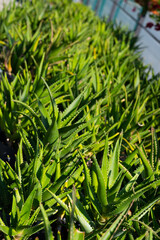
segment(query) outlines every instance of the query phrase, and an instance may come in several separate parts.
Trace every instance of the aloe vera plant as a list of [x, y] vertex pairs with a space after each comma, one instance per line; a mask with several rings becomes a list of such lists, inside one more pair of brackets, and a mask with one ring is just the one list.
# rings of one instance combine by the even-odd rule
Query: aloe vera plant
[[[132, 234], [132, 230], [140, 232], [142, 231], [144, 236], [144, 229], [145, 229], [145, 235], [149, 229], [154, 235], [158, 236], [158, 233], [154, 232], [153, 228], [148, 226], [148, 229], [144, 228], [146, 222], [140, 221], [138, 231], [135, 222], [146, 218], [151, 211], [153, 216], [153, 207], [158, 203], [160, 199], [159, 195], [153, 197], [150, 197], [148, 201], [149, 192], [155, 191], [154, 189], [159, 187], [160, 181], [159, 177], [155, 180], [146, 176], [143, 183], [138, 181], [145, 170], [145, 166], [131, 174], [128, 169], [121, 168], [119, 156], [121, 145], [122, 136], [118, 139], [113, 151], [108, 155], [108, 138], [107, 138], [103, 155], [102, 162], [100, 167], [95, 156], [92, 157], [92, 163], [90, 163], [90, 167], [88, 167], [85, 159], [80, 152], [80, 157], [83, 163], [85, 179], [84, 180], [84, 187], [83, 191], [77, 189], [76, 193], [77, 199], [75, 205], [75, 210], [74, 219], [80, 223], [82, 230], [86, 232], [85, 239], [111, 239], [115, 236], [124, 237], [131, 236]], [[61, 207], [65, 209], [67, 215], [70, 213], [69, 206], [63, 201], [64, 197], [59, 195], [52, 194], [53, 199], [57, 200]], [[126, 159], [125, 162], [131, 162], [136, 160], [136, 152], [132, 152]], [[68, 194], [68, 198], [69, 202], [72, 202], [71, 194]], [[136, 208], [136, 214], [132, 213]], [[141, 205], [143, 201], [143, 209]], [[140, 226], [142, 223], [142, 229]], [[134, 233], [133, 236], [137, 236]], [[117, 217], [115, 221], [115, 216]]]

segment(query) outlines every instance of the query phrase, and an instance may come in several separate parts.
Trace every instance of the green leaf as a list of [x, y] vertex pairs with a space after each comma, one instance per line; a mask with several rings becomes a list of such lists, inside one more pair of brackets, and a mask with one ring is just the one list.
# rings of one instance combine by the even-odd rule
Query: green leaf
[[19, 213], [19, 210], [16, 203], [16, 199], [14, 195], [13, 194], [12, 208], [11, 213], [11, 217], [10, 221], [11, 227], [14, 227], [12, 228], [16, 229], [18, 222], [19, 218], [18, 220], [19, 215], [18, 217]]
[[9, 229], [9, 227], [0, 225], [0, 231], [1, 231], [8, 236], [16, 236], [17, 234], [17, 233], [14, 229], [10, 227]]
[[91, 181], [90, 172], [88, 168], [84, 158], [82, 154], [81, 153], [80, 151], [79, 153], [80, 155], [84, 166], [85, 182], [84, 180], [87, 192], [87, 195], [90, 199], [93, 206], [98, 213], [101, 214], [101, 209], [102, 211], [101, 205], [98, 203], [92, 188], [91, 185]]
[[59, 137], [59, 133], [56, 120], [54, 117], [52, 120], [52, 123], [48, 129], [44, 139], [43, 141], [45, 145], [48, 144], [52, 144], [52, 145], [56, 143]]
[[150, 163], [146, 156], [145, 151], [143, 147], [139, 147], [137, 146], [139, 153], [140, 156], [143, 164], [146, 176], [147, 177], [145, 178], [150, 177], [150, 180], [153, 181], [154, 179], [154, 173]]
[[96, 158], [94, 157], [96, 156], [93, 156], [93, 160], [95, 167], [97, 177], [98, 183], [98, 194], [99, 200], [103, 207], [104, 207], [108, 204], [107, 199], [107, 194], [105, 186], [105, 183], [103, 175], [99, 166]]
[[103, 176], [105, 183], [105, 189], [107, 186], [108, 174], [109, 164], [108, 155], [107, 157], [108, 153], [108, 134], [105, 141], [104, 151], [103, 153], [102, 164], [102, 168], [101, 166]]
[[109, 228], [103, 235], [99, 240], [107, 240], [111, 239], [111, 236], [112, 238], [114, 234], [116, 229], [118, 229], [116, 228], [121, 226], [119, 225], [121, 225], [128, 210], [128, 207], [126, 207], [126, 208], [117, 218]]
[[[78, 204], [75, 203], [75, 216], [76, 218], [80, 223], [83, 229], [84, 229], [86, 233], [89, 233], [93, 231], [93, 222], [92, 224], [90, 220], [87, 215], [87, 213], [86, 215], [84, 210], [83, 208], [83, 213], [81, 210], [78, 205]], [[68, 197], [72, 204], [73, 201], [70, 196], [69, 194]]]
[[42, 213], [45, 229], [45, 239], [48, 240], [53, 240], [54, 238], [52, 233], [52, 229], [51, 228], [50, 223], [45, 210], [41, 202], [40, 204], [40, 208]]
[[[115, 146], [112, 156], [110, 159], [110, 161], [109, 166], [110, 164], [108, 175], [109, 187], [110, 189], [113, 185], [117, 177], [118, 177], [119, 166], [118, 162], [119, 163], [120, 150], [121, 146], [121, 140], [119, 139], [118, 139]], [[121, 138], [122, 139], [122, 135]]]
[[20, 212], [20, 217], [19, 226], [23, 225], [27, 225], [27, 223], [29, 219], [31, 213], [33, 201], [37, 190], [37, 187], [35, 187], [31, 193], [29, 195], [27, 199], [22, 207], [21, 211]]

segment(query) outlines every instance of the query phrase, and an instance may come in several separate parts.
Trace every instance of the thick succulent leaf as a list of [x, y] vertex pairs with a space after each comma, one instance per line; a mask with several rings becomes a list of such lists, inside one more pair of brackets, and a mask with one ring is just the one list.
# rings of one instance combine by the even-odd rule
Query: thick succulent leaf
[[152, 168], [156, 170], [158, 170], [159, 160], [158, 162], [159, 154], [159, 143], [158, 141], [156, 132], [154, 128], [152, 126], [151, 130], [152, 134], [151, 151], [150, 160]]
[[76, 183], [78, 180], [79, 182], [79, 178], [82, 172], [84, 167], [82, 166], [84, 165], [82, 165], [78, 167], [76, 171], [72, 174], [70, 178], [66, 181], [65, 186], [68, 188], [72, 185]]
[[83, 240], [84, 238], [85, 233], [83, 232], [81, 232], [75, 228], [74, 219], [75, 208], [76, 200], [76, 190], [74, 186], [73, 185], [72, 196], [72, 209], [70, 217], [70, 228], [68, 236], [68, 240]]
[[[90, 218], [89, 218], [87, 213], [86, 213], [84, 209], [83, 209], [81, 213], [81, 210], [76, 203], [75, 201], [75, 213], [74, 215], [79, 222], [80, 222], [81, 226], [86, 233], [89, 233], [93, 231], [93, 222], [91, 222]], [[71, 197], [70, 196], [69, 194], [68, 197], [72, 204], [73, 201]]]
[[60, 205], [66, 212], [67, 213], [69, 214], [70, 212], [70, 208], [64, 203], [65, 202], [61, 200], [61, 198], [48, 189], [46, 189], [50, 194], [57, 202], [57, 203], [61, 204]]
[[21, 182], [22, 175], [21, 172], [21, 167], [20, 167], [23, 162], [23, 158], [22, 143], [22, 139], [21, 139], [18, 150], [17, 155], [16, 167], [16, 171], [20, 181]]
[[155, 180], [154, 179], [154, 173], [151, 165], [149, 160], [148, 160], [146, 155], [145, 152], [144, 148], [143, 147], [139, 147], [137, 146], [139, 153], [140, 156], [143, 164], [146, 176], [147, 177], [145, 178], [150, 177], [151, 181]]
[[96, 174], [98, 182], [98, 197], [100, 202], [103, 207], [104, 207], [108, 204], [107, 199], [107, 193], [106, 191], [104, 178], [101, 170], [99, 166], [96, 158], [94, 157], [96, 156], [93, 156], [93, 160], [95, 167]]
[[110, 158], [109, 169], [108, 177], [109, 187], [110, 188], [112, 187], [118, 175], [119, 169], [119, 165], [118, 167], [120, 153], [121, 143], [122, 135], [120, 140], [119, 138], [116, 143], [115, 147], [113, 151], [112, 157]]
[[69, 108], [65, 108], [67, 109], [63, 112], [62, 116], [62, 120], [63, 120], [69, 116], [79, 105], [82, 99], [84, 93], [83, 92], [67, 107]]
[[52, 120], [52, 123], [48, 129], [44, 139], [43, 142], [45, 145], [48, 144], [55, 144], [59, 137], [59, 133], [56, 120], [54, 117]]
[[44, 125], [47, 130], [50, 125], [51, 125], [52, 121], [49, 114], [47, 110], [41, 101], [38, 97], [39, 96], [35, 96], [37, 97], [38, 107], [39, 105], [39, 110], [41, 114], [41, 118], [42, 122]]
[[103, 154], [102, 163], [102, 168], [101, 166], [103, 176], [105, 183], [105, 189], [107, 186], [108, 174], [109, 164], [108, 155], [107, 157], [109, 148], [108, 140], [108, 136], [107, 135], [105, 142], [104, 150]]
[[22, 207], [21, 211], [20, 212], [20, 217], [19, 226], [27, 224], [31, 213], [33, 201], [37, 190], [36, 188], [38, 187], [35, 187], [28, 197], [23, 206]]
[[107, 240], [111, 239], [111, 236], [112, 238], [115, 231], [117, 228], [118, 227], [121, 225], [128, 210], [128, 205], [125, 209], [117, 218], [109, 228], [102, 236], [100, 239], [101, 240]]
[[35, 118], [40, 125], [44, 132], [46, 132], [46, 130], [42, 122], [39, 118], [36, 113], [30, 106], [25, 103], [18, 100], [13, 100], [14, 102], [22, 106], [30, 112], [33, 117], [35, 117]]
[[45, 229], [45, 239], [48, 240], [53, 240], [54, 239], [52, 231], [50, 224], [50, 222], [47, 215], [45, 210], [41, 202], [40, 207], [42, 213]]
[[113, 216], [122, 212], [125, 208], [129, 206], [131, 202], [136, 200], [140, 198], [143, 194], [152, 188], [160, 185], [160, 180], [157, 180], [143, 186], [143, 184], [140, 188], [138, 185], [138, 189], [137, 192], [135, 187], [134, 191], [129, 191], [128, 193], [124, 194], [121, 196], [117, 197], [117, 201], [115, 198], [115, 202], [109, 206], [107, 206], [106, 211], [106, 216]]
[[153, 206], [160, 200], [160, 196], [159, 196], [154, 199], [155, 200], [150, 201], [144, 205], [144, 207], [137, 211], [129, 220], [130, 221], [135, 220], [133, 219], [141, 220], [139, 219], [143, 218], [144, 215], [149, 211], [150, 211]]
[[51, 198], [51, 196], [50, 192], [55, 193], [59, 190], [62, 185], [66, 182], [69, 177], [71, 173], [74, 169], [77, 162], [77, 159], [72, 159], [74, 160], [70, 163], [69, 164], [63, 172], [62, 176], [58, 179], [57, 180], [53, 185], [51, 185], [50, 189], [49, 187], [50, 193], [49, 191], [45, 191], [43, 194], [43, 201], [45, 201]]
[[19, 221], [19, 210], [17, 205], [15, 196], [13, 195], [12, 207], [11, 214], [10, 223], [12, 228], [13, 227], [15, 230]]
[[84, 158], [82, 154], [79, 151], [83, 164], [84, 168], [85, 180], [84, 179], [86, 189], [87, 191], [87, 195], [90, 199], [91, 202], [93, 206], [97, 212], [97, 213], [101, 214], [102, 208], [100, 204], [98, 202], [91, 186], [91, 179], [90, 172], [88, 168]]
[[52, 177], [55, 172], [56, 166], [56, 161], [51, 161], [49, 165], [48, 166], [48, 167], [41, 166], [42, 168], [42, 174], [40, 180], [41, 184], [43, 189], [48, 186], [48, 185], [51, 181]]
[[109, 189], [107, 191], [107, 197], [109, 198], [107, 198], [109, 203], [113, 202], [115, 198], [118, 194], [120, 190], [123, 180], [125, 176], [125, 172], [122, 170], [118, 175], [115, 181], [113, 186]]
[[1, 231], [8, 236], [16, 236], [17, 234], [17, 233], [14, 229], [14, 228], [9, 227], [0, 225], [0, 231]]
[[50, 98], [50, 99], [52, 106], [53, 116], [52, 116], [54, 120], [55, 118], [55, 121], [57, 121], [58, 115], [58, 108], [52, 95], [52, 93], [49, 86], [48, 85], [44, 78], [42, 76], [43, 81], [47, 88]]

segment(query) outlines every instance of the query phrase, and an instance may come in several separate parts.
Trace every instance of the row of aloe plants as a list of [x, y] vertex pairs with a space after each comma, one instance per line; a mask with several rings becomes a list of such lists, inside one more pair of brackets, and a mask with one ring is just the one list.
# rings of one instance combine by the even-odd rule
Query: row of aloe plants
[[139, 47], [133, 34], [114, 27], [97, 18], [92, 11], [80, 4], [75, 4], [68, 0], [58, 1], [31, 0], [19, 5], [15, 2], [4, 8], [0, 15], [0, 67], [3, 71], [0, 80], [0, 122], [1, 144], [12, 151], [11, 155], [7, 152], [7, 159], [0, 159], [0, 237], [7, 239], [44, 239], [44, 234], [46, 239], [98, 239], [102, 240], [113, 239], [160, 239], [159, 229], [160, 191], [159, 135], [160, 103], [160, 77], [154, 74], [150, 68], [143, 65], [138, 52]]

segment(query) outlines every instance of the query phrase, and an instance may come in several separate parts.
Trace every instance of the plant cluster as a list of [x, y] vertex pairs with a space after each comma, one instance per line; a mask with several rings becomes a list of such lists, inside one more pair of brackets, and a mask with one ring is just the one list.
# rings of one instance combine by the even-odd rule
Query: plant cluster
[[160, 195], [160, 164], [159, 160], [160, 114], [160, 78], [152, 72], [150, 68], [142, 64], [139, 54], [134, 51], [139, 48], [133, 34], [125, 32], [119, 28], [114, 29], [112, 25], [108, 25], [95, 16], [93, 12], [81, 4], [75, 4], [68, 0], [59, 1], [41, 0], [28, 0], [16, 6], [15, 2], [4, 8], [0, 15], [0, 67], [2, 71], [0, 78], [0, 213], [0, 238], [11, 239], [44, 239], [44, 233], [46, 240], [59, 239], [80, 240], [139, 239], [160, 239], [159, 227]]

